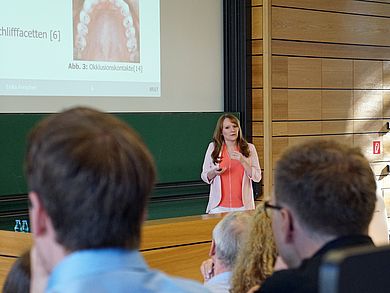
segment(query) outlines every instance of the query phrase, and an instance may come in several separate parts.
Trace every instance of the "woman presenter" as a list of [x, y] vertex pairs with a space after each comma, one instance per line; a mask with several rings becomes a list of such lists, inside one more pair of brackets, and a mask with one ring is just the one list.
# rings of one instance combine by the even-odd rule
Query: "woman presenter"
[[253, 144], [248, 143], [243, 137], [239, 121], [233, 114], [224, 114], [218, 120], [213, 137], [213, 141], [209, 145], [205, 155], [201, 176], [202, 180], [210, 185], [210, 193], [206, 213], [217, 213], [255, 209], [252, 185], [252, 181], [257, 182], [261, 181], [261, 171], [256, 150]]

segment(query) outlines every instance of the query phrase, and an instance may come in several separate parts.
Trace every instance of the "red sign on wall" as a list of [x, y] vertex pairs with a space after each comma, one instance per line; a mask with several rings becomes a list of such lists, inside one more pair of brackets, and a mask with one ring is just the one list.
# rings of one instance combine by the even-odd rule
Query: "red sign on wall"
[[380, 141], [373, 141], [373, 154], [380, 154]]

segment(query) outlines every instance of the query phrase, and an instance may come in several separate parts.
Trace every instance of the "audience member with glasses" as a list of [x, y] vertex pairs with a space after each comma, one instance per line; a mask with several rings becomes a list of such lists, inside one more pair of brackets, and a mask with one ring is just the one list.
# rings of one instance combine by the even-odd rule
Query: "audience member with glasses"
[[375, 178], [368, 161], [358, 149], [352, 148], [333, 141], [311, 141], [289, 148], [282, 156], [276, 165], [274, 185], [274, 194], [269, 202], [265, 202], [264, 209], [272, 221], [272, 228], [278, 253], [289, 269], [274, 272], [260, 287], [257, 292], [266, 293], [272, 292], [305, 293], [318, 292], [318, 273], [322, 256], [330, 250], [362, 245], [375, 245], [368, 235], [368, 226], [373, 215], [376, 199], [376, 185]]

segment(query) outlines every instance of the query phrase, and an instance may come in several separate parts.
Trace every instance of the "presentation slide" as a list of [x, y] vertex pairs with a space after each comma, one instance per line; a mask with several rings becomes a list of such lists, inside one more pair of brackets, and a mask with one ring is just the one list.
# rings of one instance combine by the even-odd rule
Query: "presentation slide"
[[20, 0], [18, 1], [5, 1], [0, 10], [0, 113], [51, 113], [77, 106], [93, 107], [106, 112], [218, 112], [224, 110], [223, 19], [223, 0], [68, 0], [64, 1], [36, 0]]
[[0, 11], [0, 96], [55, 96], [136, 97], [160, 97], [160, 66], [160, 0], [82, 0], [64, 1], [42, 0], [24, 0], [20, 1], [3, 1]]

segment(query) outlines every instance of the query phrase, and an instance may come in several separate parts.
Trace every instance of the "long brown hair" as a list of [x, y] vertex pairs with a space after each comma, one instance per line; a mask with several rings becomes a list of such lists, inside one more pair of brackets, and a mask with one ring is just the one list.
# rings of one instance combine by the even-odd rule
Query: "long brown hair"
[[220, 161], [219, 155], [221, 151], [224, 142], [224, 138], [222, 134], [223, 126], [224, 119], [228, 119], [239, 128], [238, 136], [236, 143], [239, 148], [239, 150], [245, 157], [249, 157], [250, 153], [249, 147], [247, 142], [243, 136], [242, 137], [242, 132], [239, 120], [232, 114], [227, 113], [220, 116], [217, 122], [214, 132], [213, 137], [214, 149], [211, 156], [215, 165]]
[[235, 293], [247, 292], [251, 288], [256, 285], [261, 284], [272, 274], [277, 254], [271, 226], [271, 221], [265, 213], [263, 209], [263, 205], [258, 205], [251, 220], [251, 226], [249, 232], [247, 241], [243, 248], [239, 253], [233, 272], [232, 279], [232, 287], [230, 292]]

